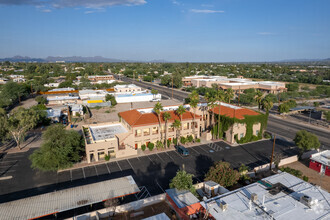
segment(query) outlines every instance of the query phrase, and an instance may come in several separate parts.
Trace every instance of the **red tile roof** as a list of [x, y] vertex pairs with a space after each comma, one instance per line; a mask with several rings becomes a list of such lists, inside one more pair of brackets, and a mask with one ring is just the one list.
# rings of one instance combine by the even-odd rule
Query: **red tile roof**
[[[249, 109], [243, 108], [236, 109], [221, 105], [220, 107], [220, 114], [231, 118], [235, 118], [234, 117], [241, 120], [245, 118], [245, 115], [260, 115], [260, 113], [254, 111]], [[219, 106], [217, 106], [210, 110], [216, 114], [218, 114], [219, 112]]]
[[[123, 118], [129, 125], [133, 127], [150, 125], [157, 124], [159, 123], [158, 118], [158, 116], [154, 113], [141, 113], [135, 109], [119, 113], [119, 116]], [[186, 111], [182, 116], [182, 121], [188, 120], [192, 120], [194, 114], [188, 111]], [[175, 119], [180, 120], [180, 117], [174, 112], [176, 111], [168, 111], [171, 115], [171, 119], [167, 121], [169, 122], [167, 123], [173, 123]], [[163, 119], [163, 112], [162, 112], [160, 117], [161, 119], [161, 123], [166, 123]], [[199, 119], [202, 117], [196, 114], [194, 119]]]

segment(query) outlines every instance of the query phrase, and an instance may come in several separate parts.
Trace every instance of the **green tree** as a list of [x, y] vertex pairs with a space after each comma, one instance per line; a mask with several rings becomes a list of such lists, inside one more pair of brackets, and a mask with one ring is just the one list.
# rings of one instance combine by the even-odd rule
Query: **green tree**
[[111, 102], [111, 106], [113, 106], [117, 105], [117, 102], [114, 96], [115, 95], [108, 94], [105, 96], [105, 100], [108, 102], [109, 100]]
[[38, 169], [44, 171], [54, 171], [71, 167], [73, 163], [78, 162], [81, 158], [84, 152], [82, 136], [76, 131], [70, 130], [66, 130], [64, 126], [60, 125], [52, 125], [45, 131], [42, 137], [43, 139], [43, 143], [40, 148], [33, 152], [33, 154], [29, 157], [32, 163], [31, 168]]
[[170, 188], [174, 188], [178, 190], [188, 190], [195, 195], [197, 195], [196, 190], [193, 185], [193, 179], [192, 181], [193, 176], [192, 174], [188, 174], [186, 171], [182, 170], [178, 171], [177, 170], [176, 176], [171, 180], [170, 185], [169, 183]]
[[6, 111], [4, 109], [0, 108], [0, 141], [3, 141], [7, 135], [8, 129], [8, 119], [6, 113]]
[[320, 143], [316, 135], [313, 134], [305, 130], [301, 130], [297, 132], [295, 137], [294, 140], [295, 143], [301, 151], [302, 152], [304, 152], [313, 149], [317, 149], [320, 147]]
[[[186, 111], [186, 110], [183, 105], [180, 105], [176, 111], [176, 114], [180, 117], [180, 121], [182, 125], [182, 117], [183, 115]], [[180, 130], [184, 129], [183, 128], [181, 125], [181, 129]]]
[[314, 104], [314, 107], [319, 107], [321, 105], [319, 104], [321, 103], [317, 102], [312, 103]]
[[193, 134], [196, 138], [197, 137], [196, 132], [196, 128], [197, 124], [195, 119], [196, 111], [199, 101], [200, 101], [199, 96], [199, 95], [195, 89], [190, 95], [189, 93], [189, 104], [193, 110]]
[[224, 162], [220, 161], [214, 164], [214, 166], [210, 167], [205, 179], [206, 181], [211, 180], [219, 184], [224, 187], [229, 187], [237, 183], [238, 180], [240, 176], [239, 172], [231, 168], [229, 163], [228, 162]]
[[225, 97], [224, 98], [225, 102], [229, 103], [230, 105], [230, 101], [234, 98], [234, 91], [230, 88], [228, 88], [225, 92]]
[[153, 99], [155, 99], [155, 95], [159, 94], [158, 93], [158, 91], [154, 89], [152, 89], [151, 92], [152, 95], [153, 93]]
[[284, 103], [278, 106], [278, 111], [281, 113], [285, 113], [289, 112], [290, 108], [288, 104], [286, 103]]
[[47, 103], [47, 99], [45, 97], [41, 96], [37, 96], [35, 99], [35, 100], [38, 104], [42, 104], [43, 105]]
[[153, 110], [156, 114], [158, 118], [159, 126], [159, 131], [161, 135], [161, 141], [162, 139], [161, 124], [161, 112], [163, 111], [163, 107], [161, 103], [159, 102], [157, 102], [154, 107]]
[[255, 98], [255, 100], [258, 104], [258, 109], [260, 110], [262, 102], [263, 93], [259, 90], [257, 90]]
[[297, 83], [289, 83], [291, 84], [286, 84], [286, 87], [288, 91], [298, 91], [299, 89], [299, 84]]
[[181, 121], [180, 121], [176, 119], [175, 120], [172, 124], [171, 126], [175, 129], [176, 133], [176, 137], [177, 141], [179, 136], [180, 138], [180, 134], [177, 134], [180, 132], [178, 132], [181, 128]]
[[16, 110], [9, 116], [8, 121], [8, 129], [9, 133], [12, 137], [16, 143], [19, 149], [21, 150], [21, 145], [25, 138], [28, 131], [35, 127], [38, 123], [40, 116], [35, 110], [31, 109], [25, 109], [21, 107]]
[[266, 97], [264, 99], [263, 97], [262, 104], [263, 109], [265, 109], [267, 115], [268, 113], [269, 115], [269, 110], [273, 108], [273, 103], [271, 99]]
[[165, 139], [164, 144], [166, 144], [165, 142], [167, 139], [168, 125], [168, 120], [172, 119], [171, 118], [171, 114], [168, 112], [164, 112], [162, 116], [163, 116], [163, 120], [165, 121]]

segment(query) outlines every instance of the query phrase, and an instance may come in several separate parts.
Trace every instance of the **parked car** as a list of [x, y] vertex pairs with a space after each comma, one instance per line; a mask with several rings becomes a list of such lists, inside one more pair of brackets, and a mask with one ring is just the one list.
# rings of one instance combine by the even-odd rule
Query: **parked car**
[[183, 156], [189, 156], [189, 152], [188, 149], [181, 145], [176, 145], [175, 147], [179, 154], [181, 154]]

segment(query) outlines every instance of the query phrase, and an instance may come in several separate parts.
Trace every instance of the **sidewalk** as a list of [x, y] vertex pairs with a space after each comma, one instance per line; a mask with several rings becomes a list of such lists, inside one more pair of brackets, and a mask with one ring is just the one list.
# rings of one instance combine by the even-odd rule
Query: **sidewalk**
[[[58, 173], [60, 172], [77, 169], [79, 168], [93, 166], [97, 165], [102, 164], [124, 160], [131, 159], [139, 157], [147, 156], [160, 153], [165, 152], [175, 151], [176, 150], [173, 145], [170, 146], [172, 147], [159, 150], [158, 151], [155, 147], [151, 152], [147, 147], [145, 151], [143, 151], [140, 149], [138, 149], [138, 154], [136, 155], [126, 157], [118, 158], [112, 158], [108, 161], [106, 161], [104, 160], [95, 162], [87, 163], [87, 160], [82, 161], [79, 163], [73, 165], [73, 167], [57, 171]], [[201, 142], [199, 143], [192, 143], [184, 145], [187, 149], [188, 148], [205, 144], [213, 143], [214, 142], [219, 141], [221, 140], [217, 140], [209, 141], [201, 140]]]

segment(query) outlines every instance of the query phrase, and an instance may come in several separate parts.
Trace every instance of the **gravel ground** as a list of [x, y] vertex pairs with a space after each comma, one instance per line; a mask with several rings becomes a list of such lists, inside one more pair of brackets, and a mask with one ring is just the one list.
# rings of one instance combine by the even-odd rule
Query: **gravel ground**
[[321, 187], [329, 192], [330, 192], [330, 176], [325, 176], [321, 177], [321, 175], [316, 171], [309, 168], [308, 165], [309, 161], [308, 160], [301, 161], [299, 161], [283, 166], [285, 167], [289, 167], [294, 169], [299, 170], [306, 176], [310, 179], [309, 180], [308, 182], [321, 186]]

